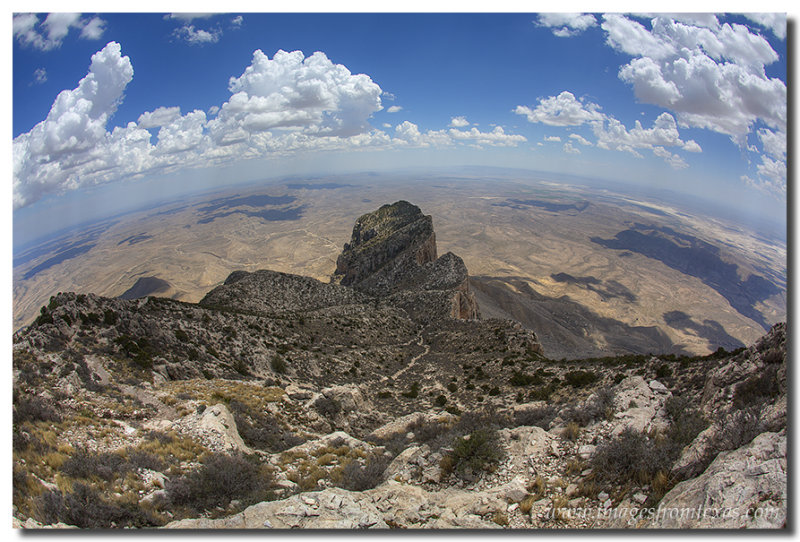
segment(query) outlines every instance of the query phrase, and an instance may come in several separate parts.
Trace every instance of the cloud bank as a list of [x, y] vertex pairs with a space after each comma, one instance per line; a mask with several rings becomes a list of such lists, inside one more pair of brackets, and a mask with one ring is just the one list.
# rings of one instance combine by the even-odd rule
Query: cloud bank
[[369, 119], [382, 109], [382, 89], [366, 74], [352, 74], [344, 65], [334, 63], [321, 51], [306, 58], [301, 51], [288, 52], [280, 50], [271, 58], [257, 49], [249, 66], [238, 76], [228, 80], [229, 99], [218, 106], [182, 113], [179, 107], [166, 106], [142, 113], [135, 122], [108, 130], [108, 124], [134, 75], [132, 64], [118, 43], [111, 42], [93, 56], [89, 71], [75, 89], [60, 92], [46, 119], [13, 140], [14, 204], [15, 209], [36, 202], [48, 194], [150, 174], [170, 172], [181, 168], [214, 166], [236, 160], [292, 155], [299, 152], [465, 145], [480, 147], [514, 146], [527, 140], [524, 136], [506, 133], [500, 126], [487, 133], [473, 127], [467, 131], [457, 118], [449, 130], [423, 130], [407, 120], [395, 126], [393, 135], [370, 126]]
[[[609, 114], [602, 112], [599, 105], [577, 98], [569, 91], [541, 99], [536, 107], [518, 105], [514, 112], [527, 118], [529, 122], [564, 127], [591, 126], [598, 148], [622, 151], [641, 157], [639, 150], [648, 149], [675, 168], [687, 168], [685, 160], [666, 148], [674, 147], [687, 152], [701, 152], [700, 146], [694, 140], [682, 141], [677, 127], [708, 130], [728, 136], [741, 149], [756, 153], [756, 176], [743, 178], [750, 185], [781, 195], [786, 192], [786, 166], [787, 88], [783, 80], [767, 77], [765, 67], [779, 60], [778, 54], [763, 36], [740, 24], [720, 23], [714, 14], [668, 14], [627, 16], [618, 14], [605, 14], [600, 25], [608, 46], [630, 58], [618, 71], [618, 78], [630, 86], [637, 101], [658, 106], [667, 111], [657, 118], [652, 128], [644, 129], [638, 121], [630, 130]], [[579, 26], [577, 16], [548, 15], [539, 17], [539, 24], [554, 28], [563, 27], [565, 36], [571, 36], [594, 24], [588, 18]], [[746, 16], [782, 40], [786, 34], [786, 20], [784, 15], [757, 14]]]

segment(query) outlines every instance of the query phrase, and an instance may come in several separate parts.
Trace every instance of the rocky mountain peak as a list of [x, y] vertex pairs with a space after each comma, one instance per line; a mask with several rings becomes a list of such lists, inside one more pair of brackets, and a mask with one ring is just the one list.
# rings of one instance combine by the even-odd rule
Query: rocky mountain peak
[[343, 251], [337, 260], [337, 266], [332, 278], [333, 282], [375, 294], [380, 294], [395, 289], [402, 281], [403, 276], [407, 275], [418, 267], [437, 259], [435, 235], [431, 216], [423, 214], [419, 207], [405, 201], [399, 201], [389, 205], [385, 205], [374, 211], [361, 216], [355, 223], [350, 242], [345, 244]]
[[470, 290], [467, 268], [461, 258], [450, 252], [438, 258], [435, 234], [431, 216], [423, 214], [419, 207], [402, 200], [361, 216], [355, 223], [350, 242], [346, 244], [337, 261], [337, 267], [331, 281], [377, 297], [389, 298], [417, 319], [427, 320], [448, 317], [463, 319], [477, 319], [480, 314], [474, 295]]

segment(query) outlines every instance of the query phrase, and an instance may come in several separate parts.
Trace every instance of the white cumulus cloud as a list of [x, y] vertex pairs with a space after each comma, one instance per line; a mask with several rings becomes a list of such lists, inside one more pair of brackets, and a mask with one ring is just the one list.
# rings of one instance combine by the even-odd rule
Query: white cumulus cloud
[[590, 102], [585, 104], [568, 91], [563, 91], [559, 95], [540, 99], [538, 105], [532, 109], [527, 106], [517, 106], [514, 111], [517, 114], [526, 116], [529, 122], [535, 123], [539, 122], [553, 126], [577, 126], [592, 121], [602, 120], [603, 116], [599, 111], [599, 106]]
[[229, 86], [232, 96], [221, 108], [212, 130], [226, 132], [243, 130], [250, 133], [278, 128], [301, 129], [313, 134], [349, 136], [369, 130], [367, 119], [381, 108], [381, 88], [365, 74], [353, 75], [345, 66], [332, 63], [323, 52], [317, 52], [306, 59], [301, 51], [287, 52], [280, 50], [271, 59], [261, 51], [256, 50], [251, 64], [240, 77], [230, 79]]
[[228, 79], [229, 99], [221, 104], [183, 114], [178, 106], [163, 106], [140, 114], [137, 120], [109, 131], [107, 127], [133, 77], [133, 67], [117, 42], [111, 42], [93, 56], [89, 71], [74, 89], [60, 92], [45, 120], [13, 140], [13, 197], [15, 209], [32, 203], [50, 194], [58, 194], [67, 190], [180, 169], [211, 166], [237, 160], [311, 152], [395, 148], [469, 146], [513, 146], [527, 140], [523, 135], [506, 133], [499, 125], [488, 132], [455, 128], [424, 131], [408, 120], [396, 126], [392, 135], [369, 125], [370, 116], [381, 110], [382, 89], [366, 74], [352, 74], [344, 65], [335, 64], [321, 51], [306, 58], [301, 51], [278, 51], [272, 59], [259, 50], [254, 52], [252, 61], [239, 76]]
[[[559, 95], [540, 99], [538, 107], [517, 106], [515, 113], [526, 116], [530, 122], [563, 127], [578, 126], [586, 124], [590, 126], [596, 139], [596, 147], [603, 149], [627, 152], [641, 159], [640, 149], [649, 149], [673, 167], [680, 168], [687, 167], [685, 161], [677, 155], [667, 151], [665, 147], [676, 147], [688, 152], [702, 152], [700, 146], [693, 140], [685, 141], [681, 139], [675, 118], [670, 114], [665, 112], [658, 116], [651, 128], [644, 128], [640, 121], [636, 121], [630, 130], [614, 117], [600, 112], [600, 106], [591, 102], [585, 103], [576, 99], [572, 93], [563, 90]], [[581, 135], [572, 133], [569, 138], [583, 145], [589, 146], [593, 144]], [[564, 147], [565, 152], [575, 153], [578, 149], [573, 146], [571, 141], [567, 141]], [[561, 142], [560, 136], [544, 136], [544, 142]]]
[[30, 13], [14, 14], [12, 24], [12, 30], [14, 36], [20, 44], [46, 51], [59, 47], [72, 29], [81, 29], [80, 38], [93, 40], [100, 39], [105, 30], [105, 21], [97, 16], [88, 19], [84, 18], [78, 13], [70, 13], [60, 12], [48, 14], [41, 23], [37, 14]]
[[150, 128], [159, 127], [170, 123], [180, 117], [180, 108], [176, 106], [174, 107], [160, 107], [151, 112], [146, 112], [140, 115], [138, 122], [139, 127], [147, 129]]
[[188, 24], [178, 28], [174, 31], [174, 35], [180, 39], [184, 40], [188, 43], [194, 45], [200, 45], [218, 42], [222, 34], [222, 32], [218, 29], [210, 30], [212, 31], [196, 28], [194, 25]]
[[133, 69], [128, 56], [122, 56], [120, 45], [111, 41], [107, 46], [93, 56], [89, 72], [79, 83], [75, 89], [62, 91], [56, 98], [46, 119], [38, 124], [29, 132], [14, 139], [13, 146], [14, 181], [14, 205], [18, 207], [39, 199], [45, 194], [80, 182], [80, 176], [71, 175], [75, 170], [86, 171], [85, 164], [91, 164], [95, 158], [94, 154], [103, 146], [107, 135], [106, 123], [116, 110], [124, 90], [133, 77]]
[[[766, 76], [765, 67], [779, 60], [778, 54], [764, 37], [742, 24], [714, 24], [710, 19], [702, 23], [687, 18], [679, 20], [661, 15], [653, 17], [647, 26], [622, 15], [604, 15], [601, 27], [607, 33], [607, 42], [612, 48], [634, 57], [619, 69], [619, 79], [630, 84], [638, 101], [660, 106], [672, 112], [682, 126], [706, 129], [727, 135], [742, 149], [755, 150], [748, 142], [748, 137], [765, 125], [771, 134], [785, 134], [787, 119], [787, 86], [782, 80]], [[775, 166], [766, 156], [757, 170], [759, 178], [773, 186], [780, 171], [785, 171], [785, 161]], [[772, 30], [777, 37], [785, 36], [785, 20], [780, 16], [747, 16], [752, 20]], [[767, 135], [765, 140], [758, 131], [765, 154], [772, 154], [778, 136]], [[696, 152], [700, 145], [690, 141], [686, 143], [686, 150]], [[751, 184], [759, 181], [750, 179]]]
[[582, 145], [587, 146], [592, 146], [593, 144], [582, 136], [578, 134], [569, 134], [569, 137]]
[[467, 120], [464, 116], [459, 116], [457, 117], [452, 117], [449, 126], [456, 128], [461, 128], [469, 126], [469, 122]]
[[402, 110], [403, 109], [402, 106], [393, 105], [389, 107], [388, 106], [387, 111], [389, 113], [396, 113]]
[[573, 146], [571, 142], [567, 141], [563, 146], [563, 150], [565, 153], [572, 154], [580, 154], [580, 150]]
[[34, 81], [39, 84], [45, 83], [47, 80], [47, 73], [45, 68], [38, 68], [34, 70]]
[[81, 37], [85, 39], [96, 40], [101, 38], [105, 31], [106, 22], [99, 17], [94, 17], [86, 22], [86, 23], [81, 30]]
[[770, 13], [749, 13], [743, 14], [750, 20], [772, 31], [775, 36], [782, 40], [785, 39], [787, 30], [787, 20], [786, 13], [779, 13], [774, 12]]
[[506, 147], [515, 146], [528, 140], [524, 136], [515, 134], [506, 134], [502, 127], [497, 126], [490, 132], [482, 132], [474, 127], [469, 130], [460, 130], [453, 128], [449, 130], [449, 134], [454, 140], [467, 141], [480, 146], [484, 145], [493, 146], [502, 146]]
[[553, 34], [559, 37], [571, 37], [581, 33], [587, 29], [596, 25], [596, 19], [592, 14], [572, 13], [543, 13], [538, 15], [537, 21], [540, 26], [552, 28]]

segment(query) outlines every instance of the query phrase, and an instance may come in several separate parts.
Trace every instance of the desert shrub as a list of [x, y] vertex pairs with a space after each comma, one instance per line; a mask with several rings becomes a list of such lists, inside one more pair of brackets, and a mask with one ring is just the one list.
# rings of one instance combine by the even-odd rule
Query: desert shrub
[[152, 453], [142, 450], [132, 448], [128, 448], [125, 453], [127, 464], [134, 469], [147, 469], [155, 471], [163, 471], [166, 467], [165, 461], [158, 456]]
[[275, 355], [271, 358], [270, 365], [273, 371], [280, 374], [284, 374], [287, 372], [288, 366], [284, 358], [278, 355]]
[[408, 430], [413, 432], [415, 440], [420, 443], [428, 443], [448, 434], [451, 428], [447, 423], [441, 423], [435, 420], [427, 421], [425, 417], [420, 415], [408, 426]]
[[462, 436], [481, 429], [496, 429], [500, 427], [500, 417], [494, 412], [490, 410], [482, 410], [478, 411], [468, 411], [463, 413], [459, 418], [453, 428], [454, 435]]
[[592, 404], [598, 418], [602, 417], [608, 419], [612, 417], [614, 413], [614, 406], [615, 392], [610, 387], [602, 387], [595, 392]]
[[681, 449], [693, 441], [696, 436], [708, 427], [709, 423], [698, 409], [694, 408], [688, 400], [680, 396], [671, 396], [665, 403], [665, 409], [672, 423], [667, 430], [666, 437], [676, 448]]
[[439, 394], [434, 401], [434, 404], [438, 407], [444, 407], [447, 403], [447, 398], [443, 395]]
[[288, 449], [303, 442], [303, 439], [284, 429], [274, 417], [264, 413], [253, 411], [236, 399], [232, 399], [228, 405], [234, 416], [238, 431], [244, 442], [250, 447], [275, 453]]
[[62, 419], [60, 416], [47, 401], [37, 396], [17, 394], [14, 398], [13, 411], [13, 424], [18, 425], [27, 422], [45, 421], [48, 422], [58, 422]]
[[46, 306], [42, 306], [40, 309], [40, 315], [35, 319], [34, 324], [36, 326], [40, 326], [46, 324], [53, 324], [54, 322], [52, 315], [48, 310]]
[[449, 384], [448, 382], [447, 388], [449, 392], [454, 393], [458, 390], [458, 385], [454, 382], [450, 382]]
[[785, 352], [778, 348], [772, 348], [766, 352], [762, 355], [762, 359], [765, 364], [776, 364], [780, 363], [784, 360], [785, 356]]
[[557, 388], [558, 384], [554, 382], [550, 382], [552, 383], [533, 389], [529, 394], [528, 399], [532, 401], [549, 401], [552, 394]]
[[711, 447], [717, 452], [732, 450], [736, 449], [748, 443], [767, 429], [764, 423], [760, 418], [760, 411], [756, 407], [752, 407], [735, 411], [727, 417], [720, 431], [716, 434]]
[[581, 370], [567, 372], [564, 376], [566, 383], [575, 388], [579, 388], [584, 387], [595, 382], [598, 378], [597, 374], [591, 371]]
[[672, 370], [669, 365], [665, 363], [659, 366], [656, 370], [655, 374], [656, 378], [666, 378], [672, 376]]
[[413, 399], [418, 397], [420, 389], [420, 386], [418, 382], [413, 382], [410, 387], [407, 391], [401, 393], [402, 396], [408, 398]]
[[110, 452], [95, 452], [82, 448], [77, 448], [68, 459], [64, 461], [60, 468], [61, 472], [74, 478], [81, 478], [88, 479], [94, 477], [98, 477], [104, 480], [111, 480], [122, 476], [126, 472], [130, 470], [130, 467], [124, 458], [119, 454]]
[[588, 400], [582, 404], [578, 405], [571, 405], [561, 411], [561, 418], [568, 422], [574, 422], [581, 426], [585, 426], [597, 420], [610, 418], [613, 414], [614, 392], [609, 388], [601, 388]]
[[231, 455], [216, 453], [206, 457], [200, 467], [181, 476], [170, 480], [166, 484], [167, 499], [170, 505], [186, 508], [195, 513], [211, 510], [217, 507], [227, 507], [232, 500], [239, 500], [245, 505], [269, 499], [273, 477], [252, 459], [240, 454]]
[[389, 458], [382, 455], [373, 454], [368, 457], [364, 466], [355, 460], [351, 461], [345, 465], [339, 487], [353, 491], [362, 491], [373, 488], [380, 484], [383, 480], [383, 474], [390, 461]]
[[510, 377], [509, 383], [514, 386], [520, 386], [539, 385], [543, 383], [543, 380], [541, 376], [535, 374], [533, 375], [522, 373], [518, 371], [514, 371], [511, 378]]
[[86, 313], [80, 312], [79, 317], [81, 321], [83, 326], [87, 326], [91, 324], [100, 324], [101, 318], [99, 314], [92, 312]]
[[622, 433], [612, 440], [600, 444], [591, 458], [591, 466], [593, 470], [600, 479], [617, 483], [629, 481], [635, 483], [649, 483], [656, 474], [660, 471], [668, 472], [671, 466], [666, 448], [658, 445], [643, 434], [627, 428]]
[[556, 411], [554, 407], [550, 405], [546, 405], [537, 407], [517, 410], [514, 414], [513, 419], [514, 426], [536, 426], [547, 430], [550, 424], [556, 415]]
[[134, 362], [138, 366], [145, 369], [152, 368], [153, 362], [153, 350], [150, 346], [146, 338], [142, 338], [137, 341], [126, 335], [121, 335], [114, 340], [114, 343], [120, 346], [124, 354]]
[[161, 523], [159, 519], [146, 510], [139, 507], [137, 502], [117, 502], [106, 499], [95, 489], [85, 484], [79, 482], [72, 485], [72, 491], [64, 493], [58, 490], [46, 491], [38, 497], [35, 503], [35, 518], [43, 524], [49, 524], [61, 522], [81, 528], [92, 529], [130, 527], [144, 527], [157, 526]]
[[328, 418], [334, 418], [341, 410], [341, 405], [334, 399], [322, 396], [314, 402], [314, 406], [320, 414]]
[[393, 457], [398, 455], [409, 446], [409, 441], [406, 436], [406, 433], [396, 433], [382, 439], [374, 439], [374, 443], [377, 445], [383, 446]]
[[111, 309], [104, 310], [104, 316], [103, 323], [106, 325], [112, 326], [116, 324], [118, 320], [117, 314]]
[[180, 329], [176, 329], [174, 332], [176, 339], [177, 339], [182, 342], [187, 342], [189, 341], [189, 337], [187, 333], [184, 330]]
[[773, 364], [762, 367], [762, 370], [735, 386], [733, 401], [734, 407], [739, 409], [744, 408], [750, 405], [759, 405], [769, 401], [780, 393], [780, 385], [778, 379], [778, 365]]
[[561, 435], [564, 439], [568, 440], [573, 441], [577, 440], [580, 435], [580, 427], [578, 423], [574, 421], [570, 421], [565, 427], [562, 431]]
[[482, 471], [491, 471], [505, 453], [499, 444], [499, 438], [495, 429], [477, 429], [466, 436], [456, 438], [453, 444], [453, 450], [443, 457], [441, 467], [444, 474], [454, 473], [465, 479], [472, 479], [474, 475]]

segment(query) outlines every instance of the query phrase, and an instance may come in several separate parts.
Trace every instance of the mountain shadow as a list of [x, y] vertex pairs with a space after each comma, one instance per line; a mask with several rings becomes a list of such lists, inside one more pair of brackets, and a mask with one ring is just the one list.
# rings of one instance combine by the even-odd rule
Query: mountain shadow
[[744, 316], [756, 322], [766, 330], [770, 327], [762, 314], [755, 308], [756, 304], [782, 291], [776, 285], [761, 276], [752, 274], [745, 280], [740, 279], [737, 265], [725, 262], [721, 256], [719, 248], [695, 237], [677, 232], [667, 227], [648, 226], [636, 223], [632, 229], [620, 231], [613, 239], [605, 239], [598, 237], [590, 237], [591, 241], [605, 248], [635, 252], [659, 261], [684, 274], [698, 278], [705, 284], [715, 290], [727, 300], [734, 309]]

